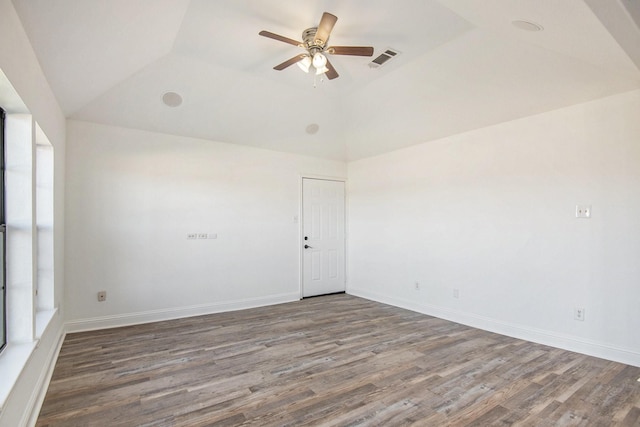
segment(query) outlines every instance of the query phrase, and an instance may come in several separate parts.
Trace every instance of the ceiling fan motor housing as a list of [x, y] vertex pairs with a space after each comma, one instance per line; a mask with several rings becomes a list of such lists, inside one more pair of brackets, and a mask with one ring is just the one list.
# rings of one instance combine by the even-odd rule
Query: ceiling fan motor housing
[[[302, 36], [304, 46], [312, 55], [317, 52], [322, 52], [327, 45], [328, 39], [323, 41], [319, 40], [315, 40], [316, 33], [318, 28], [316, 27], [312, 27], [303, 31]], [[317, 41], [321, 41], [322, 43], [321, 45], [316, 43]]]

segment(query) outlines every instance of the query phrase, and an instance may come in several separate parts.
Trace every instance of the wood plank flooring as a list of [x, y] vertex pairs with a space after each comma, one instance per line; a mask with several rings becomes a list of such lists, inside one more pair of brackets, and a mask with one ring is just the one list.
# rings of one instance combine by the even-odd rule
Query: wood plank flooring
[[315, 298], [275, 306], [92, 332], [69, 334], [65, 340], [36, 426], [290, 426], [313, 425], [342, 426], [477, 426], [500, 425], [542, 426], [640, 426], [640, 368], [620, 364], [486, 332], [413, 312], [342, 294]]

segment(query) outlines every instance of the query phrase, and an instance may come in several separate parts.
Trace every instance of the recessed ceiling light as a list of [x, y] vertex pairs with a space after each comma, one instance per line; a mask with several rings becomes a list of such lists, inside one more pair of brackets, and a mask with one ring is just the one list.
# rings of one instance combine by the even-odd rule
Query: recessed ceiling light
[[512, 25], [517, 28], [523, 30], [527, 31], [534, 32], [542, 31], [544, 28], [540, 25], [530, 21], [520, 20], [514, 20], [516, 21], [512, 21]]
[[181, 105], [183, 100], [182, 96], [178, 93], [169, 91], [169, 92], [164, 93], [162, 97], [162, 100], [164, 104], [170, 107], [177, 107]]
[[305, 133], [312, 135], [318, 132], [319, 128], [319, 125], [314, 123], [307, 126], [305, 131], [307, 132]]

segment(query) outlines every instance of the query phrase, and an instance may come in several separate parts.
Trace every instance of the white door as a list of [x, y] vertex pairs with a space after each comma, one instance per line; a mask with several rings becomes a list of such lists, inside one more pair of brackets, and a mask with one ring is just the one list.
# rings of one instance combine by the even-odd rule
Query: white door
[[302, 243], [303, 249], [303, 297], [312, 296], [345, 291], [345, 182], [303, 178], [303, 238]]

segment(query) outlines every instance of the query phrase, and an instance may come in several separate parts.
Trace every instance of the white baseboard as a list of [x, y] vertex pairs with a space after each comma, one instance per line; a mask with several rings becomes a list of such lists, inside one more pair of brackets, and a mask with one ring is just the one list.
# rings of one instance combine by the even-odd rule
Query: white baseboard
[[64, 325], [60, 323], [60, 327], [57, 333], [58, 337], [56, 344], [50, 348], [47, 358], [47, 365], [43, 367], [38, 378], [36, 386], [32, 394], [29, 399], [27, 408], [24, 413], [21, 425], [30, 426], [35, 426], [51, 380], [58, 356], [65, 338]]
[[69, 333], [103, 329], [169, 320], [173, 319], [197, 316], [258, 307], [290, 302], [300, 300], [300, 295], [298, 291], [294, 293], [280, 294], [263, 297], [229, 301], [219, 303], [195, 305], [191, 306], [162, 309], [139, 312], [72, 320], [66, 322], [66, 332]]
[[577, 337], [506, 322], [482, 316], [438, 306], [407, 300], [361, 289], [350, 287], [347, 292], [352, 295], [402, 308], [488, 331], [520, 339], [584, 354], [634, 366], [640, 367], [640, 353], [634, 351], [584, 339]]

